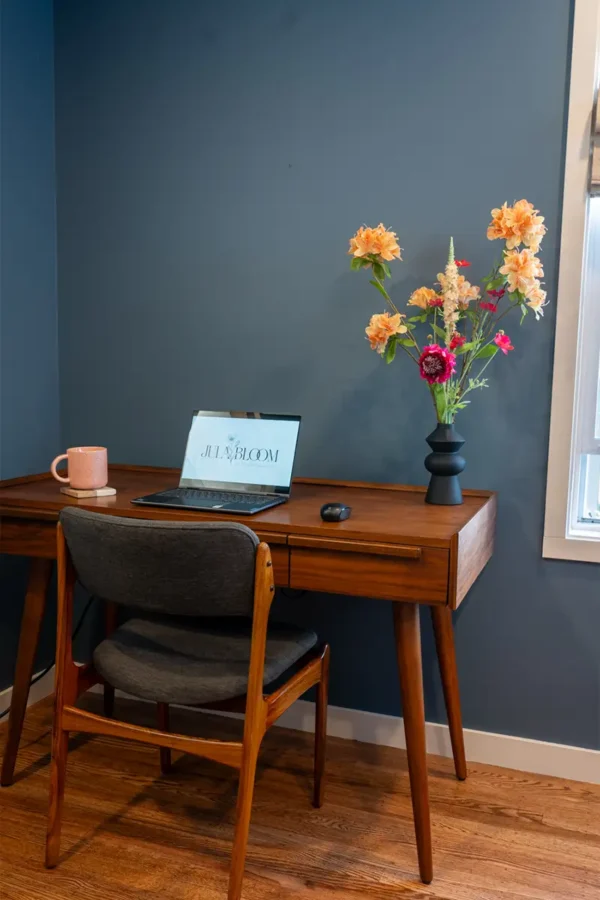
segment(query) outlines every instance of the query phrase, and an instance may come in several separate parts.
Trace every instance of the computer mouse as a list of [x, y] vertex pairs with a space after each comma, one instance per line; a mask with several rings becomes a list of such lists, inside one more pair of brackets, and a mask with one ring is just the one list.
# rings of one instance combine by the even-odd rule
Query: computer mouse
[[322, 520], [330, 522], [338, 522], [349, 518], [351, 513], [351, 507], [339, 502], [332, 502], [324, 504], [321, 508], [320, 513]]

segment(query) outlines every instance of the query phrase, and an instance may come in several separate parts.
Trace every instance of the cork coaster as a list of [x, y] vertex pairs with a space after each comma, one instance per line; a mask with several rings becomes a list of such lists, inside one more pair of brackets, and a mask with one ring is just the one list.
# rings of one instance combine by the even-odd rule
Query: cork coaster
[[79, 499], [111, 496], [116, 494], [116, 489], [108, 486], [99, 489], [89, 490], [76, 489], [66, 486], [68, 487], [61, 487], [60, 490], [65, 495]]

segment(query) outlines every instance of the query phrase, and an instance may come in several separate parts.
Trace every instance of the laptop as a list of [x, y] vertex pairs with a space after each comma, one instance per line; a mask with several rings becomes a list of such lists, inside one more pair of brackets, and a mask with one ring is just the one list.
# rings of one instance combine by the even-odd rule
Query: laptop
[[285, 502], [289, 499], [293, 468], [301, 417], [293, 415], [280, 415], [246, 412], [194, 411], [180, 479], [179, 487], [134, 499], [132, 504], [251, 515]]

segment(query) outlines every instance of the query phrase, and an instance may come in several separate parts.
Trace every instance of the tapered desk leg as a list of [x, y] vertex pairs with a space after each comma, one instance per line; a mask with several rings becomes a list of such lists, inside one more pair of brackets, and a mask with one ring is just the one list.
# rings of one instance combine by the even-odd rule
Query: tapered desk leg
[[8, 724], [8, 729], [0, 780], [1, 786], [10, 786], [13, 782], [14, 772], [28, 698], [38, 644], [41, 625], [45, 608], [47, 590], [52, 571], [53, 561], [48, 559], [32, 558], [30, 565], [30, 571], [22, 618]]
[[433, 871], [426, 747], [420, 625], [418, 604], [393, 602], [395, 632], [409, 771], [419, 866], [421, 880], [427, 885], [432, 881]]
[[451, 609], [446, 606], [432, 606], [431, 610], [439, 664], [448, 718], [456, 775], [458, 779], [465, 780], [467, 776], [467, 769], [462, 722], [459, 687]]

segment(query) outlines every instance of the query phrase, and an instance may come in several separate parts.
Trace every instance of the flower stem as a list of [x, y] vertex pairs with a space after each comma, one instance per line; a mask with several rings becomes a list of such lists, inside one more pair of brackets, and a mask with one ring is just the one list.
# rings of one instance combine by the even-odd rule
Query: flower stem
[[412, 354], [409, 348], [404, 345], [400, 344], [400, 346], [407, 354], [413, 362], [417, 365], [419, 365], [418, 359]]
[[384, 296], [387, 301], [396, 314], [399, 314], [399, 311], [391, 299], [383, 284], [377, 276], [373, 270], [373, 277], [379, 286], [381, 292]]
[[[490, 357], [480, 371], [476, 377], [480, 380], [483, 373], [489, 365], [494, 357]], [[464, 398], [465, 395], [475, 388], [471, 387], [468, 387], [461, 393], [461, 398]]]
[[487, 331], [486, 336], [487, 338], [491, 333], [496, 328], [498, 323], [514, 308], [513, 305], [509, 305], [494, 321], [492, 318], [488, 324], [490, 326]]

